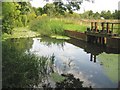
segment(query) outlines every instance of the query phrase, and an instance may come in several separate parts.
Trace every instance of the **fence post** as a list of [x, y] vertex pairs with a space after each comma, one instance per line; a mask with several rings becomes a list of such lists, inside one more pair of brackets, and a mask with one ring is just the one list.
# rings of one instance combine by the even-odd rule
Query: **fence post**
[[95, 32], [97, 32], [97, 22], [95, 22]]
[[109, 28], [110, 30], [109, 26], [109, 23], [107, 23], [107, 25], [106, 30], [107, 28], [107, 33], [109, 33]]
[[93, 31], [93, 22], [91, 22], [91, 31]]

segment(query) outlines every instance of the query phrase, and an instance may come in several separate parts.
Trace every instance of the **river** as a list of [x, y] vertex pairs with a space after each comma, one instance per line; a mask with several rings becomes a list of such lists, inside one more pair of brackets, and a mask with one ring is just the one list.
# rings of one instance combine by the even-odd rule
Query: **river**
[[[3, 60], [3, 87], [16, 87], [22, 87], [23, 83], [25, 88], [26, 83], [29, 82], [36, 84], [37, 81], [37, 85], [34, 85], [34, 87], [38, 87], [40, 88], [46, 85], [47, 85], [54, 88], [57, 86], [57, 87], [61, 85], [60, 82], [65, 84], [63, 85], [67, 87], [69, 84], [65, 82], [69, 80], [69, 82], [73, 81], [72, 85], [77, 87], [80, 85], [76, 86], [77, 80], [81, 82], [84, 88], [85, 87], [102, 88], [117, 88], [118, 86], [118, 52], [116, 51], [106, 49], [103, 47], [97, 45], [89, 44], [85, 42], [73, 39], [67, 40], [61, 40], [53, 39], [46, 37], [37, 37], [37, 38], [17, 39], [9, 39], [5, 41], [2, 42], [3, 54], [2, 56]], [[20, 60], [16, 58], [20, 56], [21, 55], [16, 55], [15, 51], [16, 52], [21, 52], [18, 54], [33, 54], [38, 57], [41, 57], [54, 58], [53, 62], [51, 66], [47, 66], [47, 75], [39, 76], [43, 74], [38, 75], [39, 72], [41, 72], [40, 70], [34, 73], [32, 77], [32, 79], [28, 78], [25, 78], [24, 74], [22, 73], [29, 73], [29, 70], [36, 68], [31, 66], [30, 61], [27, 66], [24, 62], [25, 61], [18, 61]], [[30, 81], [35, 78], [34, 77], [38, 76], [43, 78], [41, 79]], [[32, 68], [28, 68], [29, 67], [30, 67]], [[26, 70], [27, 67], [28, 69]], [[67, 77], [66, 81], [65, 80]]]

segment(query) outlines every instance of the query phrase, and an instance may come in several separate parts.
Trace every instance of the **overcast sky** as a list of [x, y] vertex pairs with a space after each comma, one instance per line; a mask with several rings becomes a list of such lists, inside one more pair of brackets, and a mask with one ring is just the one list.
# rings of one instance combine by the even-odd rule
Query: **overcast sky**
[[[118, 11], [118, 2], [120, 2], [120, 0], [93, 0], [96, 2], [93, 3], [85, 1], [85, 2], [81, 4], [81, 9], [77, 12], [83, 12], [89, 10], [93, 10], [95, 12], [99, 12], [103, 10], [109, 10], [113, 11], [117, 9]], [[29, 2], [33, 5], [31, 6], [38, 7], [42, 7], [47, 3], [45, 1], [41, 0], [32, 0]], [[48, 0], [49, 2], [52, 0]]]

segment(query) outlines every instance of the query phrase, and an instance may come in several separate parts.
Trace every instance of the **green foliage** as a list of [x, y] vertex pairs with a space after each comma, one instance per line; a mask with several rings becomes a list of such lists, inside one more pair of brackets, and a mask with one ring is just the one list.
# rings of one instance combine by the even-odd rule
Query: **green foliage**
[[80, 13], [81, 18], [86, 19], [100, 19], [102, 17], [105, 19], [120, 19], [119, 15], [120, 17], [120, 11], [118, 10], [116, 10], [112, 13], [110, 10], [106, 11], [101, 11], [101, 13], [95, 12], [97, 13], [93, 13], [93, 11], [89, 10], [91, 11], [87, 11], [81, 14]]
[[3, 19], [2, 22], [2, 26], [3, 34], [5, 32], [9, 34], [12, 34], [12, 29], [14, 28], [12, 20], [9, 18], [10, 19], [7, 18], [5, 19]]
[[86, 31], [86, 27], [88, 26], [83, 25], [71, 24], [67, 24], [65, 25], [64, 26], [65, 31], [66, 30], [70, 30], [82, 32]]
[[15, 9], [17, 9], [16, 6], [17, 4], [16, 3], [4, 2], [2, 4], [3, 7], [2, 8], [3, 13], [2, 11], [3, 18], [2, 19], [2, 23], [3, 27], [2, 25], [3, 29], [2, 28], [3, 32], [5, 32], [11, 34], [12, 32], [13, 27], [14, 29], [14, 21], [16, 18], [18, 14], [19, 16], [20, 12]]
[[86, 19], [100, 19], [100, 14], [98, 12], [94, 13], [93, 12], [92, 10], [88, 11], [87, 11], [81, 14], [80, 13], [81, 18]]
[[70, 14], [71, 13], [66, 12], [64, 16], [65, 17], [69, 18], [67, 17], [71, 18], [75, 18], [80, 19], [80, 15], [78, 13], [74, 13]]
[[31, 13], [31, 7], [30, 3], [24, 2], [3, 2], [2, 5], [2, 12], [3, 10], [2, 14], [2, 18], [3, 16], [2, 20], [2, 24], [3, 26], [2, 27], [4, 28], [2, 29], [4, 34], [5, 31], [5, 33], [12, 34], [12, 31], [14, 27], [17, 27], [26, 26], [28, 21], [27, 14], [30, 13]]
[[113, 14], [113, 18], [116, 19], [120, 19], [120, 10], [115, 10], [115, 12]]
[[28, 23], [34, 20], [36, 16], [36, 15], [33, 11], [31, 14], [30, 12], [27, 16], [28, 20]]
[[23, 53], [27, 50], [32, 47], [33, 40], [25, 39], [21, 39], [17, 40], [15, 39], [11, 39], [7, 41], [2, 43], [3, 44], [2, 53], [3, 58], [2, 67], [3, 65], [2, 70], [3, 70], [2, 75], [3, 75], [2, 80], [3, 84], [3, 88], [33, 88], [35, 86], [37, 87], [42, 81], [44, 79], [49, 75], [47, 67], [51, 67], [52, 63], [52, 58], [44, 57], [38, 57], [33, 54], [27, 53]]
[[27, 17], [26, 15], [21, 15], [21, 20], [24, 26], [28, 25], [27, 24], [27, 20], [28, 22]]
[[100, 17], [104, 17], [106, 19], [113, 19], [113, 17], [111, 11], [107, 10], [109, 11], [102, 11], [100, 15], [102, 16]]
[[49, 19], [46, 17], [38, 17], [38, 18], [31, 22], [30, 25], [30, 29], [34, 31], [36, 31], [40, 33], [42, 35], [48, 36], [51, 35], [50, 27], [48, 23]]
[[64, 35], [64, 34], [63, 30], [64, 31], [63, 27], [63, 23], [59, 20], [53, 20], [45, 16], [40, 16], [42, 17], [39, 17], [35, 20], [32, 22], [31, 21], [30, 28], [31, 30], [36, 31], [37, 31], [42, 35], [48, 36], [56, 34], [60, 35]]
[[[54, 4], [46, 4], [43, 8], [44, 14], [46, 14], [51, 17], [56, 16], [57, 12]], [[40, 7], [38, 10], [40, 11]]]
[[64, 28], [63, 27], [64, 23], [58, 19], [58, 20], [51, 19], [49, 22], [51, 30], [53, 34], [62, 35], [64, 35]]

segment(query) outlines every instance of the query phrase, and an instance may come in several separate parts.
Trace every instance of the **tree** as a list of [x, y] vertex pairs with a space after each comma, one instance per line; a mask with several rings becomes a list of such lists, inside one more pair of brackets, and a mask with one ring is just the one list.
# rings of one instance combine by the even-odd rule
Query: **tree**
[[12, 32], [13, 27], [14, 29], [14, 23], [16, 19], [16, 17], [17, 19], [20, 13], [20, 12], [21, 11], [17, 10], [17, 6], [20, 6], [16, 3], [4, 2], [2, 4], [3, 7], [2, 8], [3, 13], [2, 11], [2, 15], [3, 17], [2, 20], [2, 28], [3, 32], [5, 32], [11, 34]]
[[100, 16], [105, 18], [106, 19], [112, 19], [113, 18], [112, 14], [110, 10], [106, 11], [102, 11]]
[[[49, 16], [55, 16], [57, 13], [56, 9], [54, 4], [46, 4], [43, 8], [44, 14], [47, 14]], [[42, 11], [39, 7], [39, 12], [41, 10]]]
[[3, 2], [2, 5], [2, 12], [3, 10], [2, 14], [2, 18], [3, 16], [2, 21], [2, 27], [3, 33], [6, 32], [4, 33], [12, 34], [12, 31], [14, 27], [25, 26], [27, 25], [28, 21], [28, 20], [27, 16], [31, 16], [28, 14], [33, 13], [32, 7], [29, 2]]
[[120, 19], [120, 10], [115, 10], [115, 11], [112, 15], [114, 19]]
[[[59, 2], [53, 2], [53, 4], [47, 4], [45, 5], [43, 10], [44, 12], [49, 14], [53, 12], [55, 13], [56, 11], [56, 15], [63, 15], [66, 13], [64, 12], [68, 12], [72, 14], [73, 14], [73, 11], [81, 9], [80, 8], [80, 6], [83, 1], [83, 0], [78, 1], [80, 2], [77, 1], [77, 2], [74, 1], [64, 0], [65, 3], [64, 4], [62, 0]], [[88, 0], [84, 0], [85, 1], [94, 2], [89, 0]], [[51, 8], [51, 9], [50, 10], [50, 8]], [[51, 12], [50, 13], [50, 11], [51, 11]]]
[[93, 19], [100, 19], [100, 14], [97, 12], [96, 12], [93, 17], [95, 18]]

